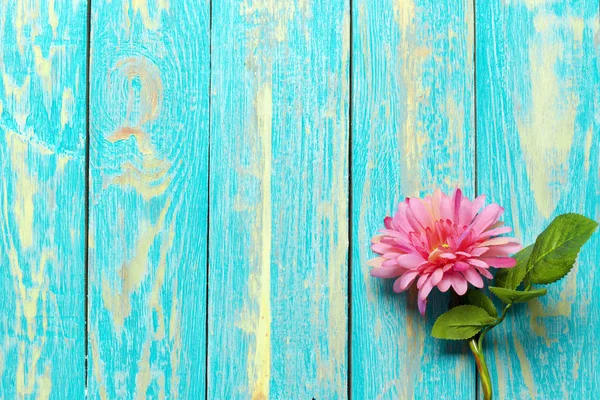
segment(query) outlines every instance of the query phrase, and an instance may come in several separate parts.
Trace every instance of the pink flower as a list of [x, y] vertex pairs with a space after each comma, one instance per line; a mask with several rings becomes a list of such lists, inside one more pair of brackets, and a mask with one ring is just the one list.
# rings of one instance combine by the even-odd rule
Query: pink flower
[[384, 218], [385, 228], [372, 238], [372, 250], [380, 256], [367, 262], [373, 268], [370, 275], [382, 278], [397, 278], [393, 286], [394, 292], [403, 292], [417, 279], [419, 312], [424, 316], [428, 295], [435, 286], [444, 293], [452, 286], [457, 294], [464, 295], [469, 283], [478, 288], [482, 288], [484, 284], [481, 275], [489, 279], [493, 277], [488, 268], [510, 268], [515, 266], [516, 262], [510, 255], [520, 250], [521, 246], [515, 238], [497, 236], [509, 232], [513, 229], [503, 226], [503, 221], [498, 221], [504, 209], [496, 204], [490, 204], [481, 210], [485, 200], [485, 195], [479, 196], [472, 202], [462, 195], [461, 189], [456, 189], [451, 199], [439, 189], [425, 199], [408, 198], [398, 206], [398, 210], [394, 216]]

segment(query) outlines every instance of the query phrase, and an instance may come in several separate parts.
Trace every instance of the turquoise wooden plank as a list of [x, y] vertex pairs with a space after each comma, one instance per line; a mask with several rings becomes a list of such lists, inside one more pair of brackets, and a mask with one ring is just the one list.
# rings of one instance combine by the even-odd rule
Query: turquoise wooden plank
[[210, 257], [209, 292], [208, 398], [214, 399], [310, 399], [347, 398], [347, 219], [348, 133], [349, 5], [347, 1], [309, 2], [289, 1], [234, 1], [213, 3], [212, 48]]
[[86, 51], [86, 2], [59, 0], [42, 4], [22, 1], [4, 0], [0, 2], [0, 207], [0, 358], [0, 399], [52, 399], [83, 398], [85, 385], [84, 242], [85, 233]]
[[93, 2], [92, 19], [91, 100], [89, 278], [89, 350], [88, 377], [90, 397], [104, 399], [127, 398], [179, 398], [201, 399], [205, 394], [205, 360], [207, 211], [208, 195], [209, 1], [184, 0], [170, 3], [141, 1]]
[[[600, 128], [600, 93], [599, 4], [597, 0], [561, 2], [477, 2], [477, 34], [478, 190], [507, 208], [506, 220], [515, 228], [516, 235], [529, 244], [555, 215], [575, 211], [600, 220]], [[600, 237], [597, 233], [580, 253], [578, 265], [561, 283], [549, 285], [549, 295], [540, 300], [534, 300], [513, 313], [505, 324], [492, 332], [486, 351], [497, 396], [501, 398], [577, 399], [594, 398], [599, 390], [600, 372], [597, 367], [599, 350], [596, 344], [600, 323], [600, 308], [594, 301], [600, 294], [600, 275], [595, 273]]]
[[449, 192], [458, 184], [468, 196], [474, 195], [473, 70], [473, 12], [471, 1], [415, 0], [411, 1], [357, 0], [353, 6], [352, 185], [353, 189], [352, 224], [352, 392], [355, 399], [407, 399], [414, 398], [459, 399], [475, 397], [474, 365], [463, 344], [439, 341], [430, 337], [430, 331], [436, 316], [447, 308], [447, 297], [437, 296], [429, 302], [426, 319], [418, 313], [415, 292], [399, 295], [393, 294], [391, 281], [386, 283], [371, 277], [366, 262], [374, 256], [370, 249], [370, 239], [383, 225], [384, 216], [392, 214], [403, 197], [429, 194], [438, 186]]

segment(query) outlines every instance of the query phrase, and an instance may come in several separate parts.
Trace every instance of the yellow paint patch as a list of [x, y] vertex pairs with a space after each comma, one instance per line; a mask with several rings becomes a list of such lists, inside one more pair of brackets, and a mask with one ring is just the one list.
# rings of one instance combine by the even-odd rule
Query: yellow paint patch
[[517, 4], [522, 4], [524, 3], [529, 10], [533, 10], [538, 7], [540, 7], [553, 2], [555, 2], [558, 0], [511, 0]]
[[73, 92], [71, 88], [65, 88], [62, 95], [61, 114], [60, 120], [61, 122], [61, 128], [64, 129], [67, 124], [72, 125], [72, 120], [74, 109], [74, 104], [75, 106]]
[[55, 0], [49, 0], [48, 3], [48, 21], [50, 25], [52, 28], [53, 33], [53, 37], [56, 38], [57, 36], [57, 29], [59, 22], [59, 18], [55, 10]]
[[57, 157], [57, 165], [56, 169], [58, 175], [64, 173], [64, 170], [68, 162], [72, 159], [70, 156], [59, 154]]
[[563, 190], [564, 185], [568, 183], [569, 175], [568, 159], [575, 129], [575, 120], [579, 99], [570, 89], [570, 83], [563, 80], [556, 72], [557, 61], [561, 58], [562, 50], [561, 43], [556, 41], [552, 24], [544, 23], [548, 19], [543, 16], [536, 16], [535, 26], [538, 31], [530, 41], [529, 53], [531, 96], [523, 107], [515, 108], [515, 115], [531, 188], [540, 214], [546, 218], [550, 217]]
[[579, 43], [581, 43], [583, 38], [583, 33], [585, 25], [585, 22], [583, 18], [577, 17], [570, 17], [568, 20], [570, 24], [573, 31], [574, 40]]
[[157, 30], [160, 26], [162, 13], [166, 11], [167, 13], [169, 10], [169, 2], [166, 0], [158, 0], [154, 2], [156, 5], [156, 9], [154, 17], [150, 16], [148, 4], [148, 0], [131, 0], [131, 7], [134, 14], [139, 13], [142, 19], [142, 22], [145, 27], [150, 30]]
[[522, 375], [526, 386], [532, 399], [536, 399], [536, 390], [534, 380], [531, 371], [531, 366], [529, 361], [525, 353], [524, 349], [517, 336], [516, 332], [517, 331], [513, 329], [512, 331], [514, 347], [518, 357], [520, 363]]
[[277, 42], [281, 43], [287, 41], [288, 29], [289, 22], [293, 20], [296, 9], [296, 2], [288, 0], [243, 0], [240, 4], [240, 14], [248, 17], [250, 22], [252, 22], [256, 27], [247, 32], [246, 36], [250, 48], [255, 49], [261, 45], [269, 45]]
[[147, 392], [151, 382], [152, 378], [152, 373], [150, 365], [150, 348], [151, 340], [149, 339], [144, 342], [144, 343], [140, 359], [137, 363], [136, 385], [135, 390], [136, 396], [136, 400], [143, 400], [147, 398]]
[[101, 400], [107, 400], [108, 397], [103, 376], [104, 372], [104, 366], [101, 360], [99, 350], [99, 346], [95, 331], [94, 329], [91, 329], [89, 335], [92, 349], [91, 350], [91, 355], [93, 370], [94, 377], [96, 381], [98, 390]]
[[44, 91], [47, 95], [52, 95], [52, 58], [55, 52], [55, 49], [51, 47], [47, 59], [43, 55], [40, 46], [34, 44], [33, 48], [35, 69], [36, 73], [42, 82], [42, 87]]
[[145, 201], [163, 194], [168, 188], [173, 178], [168, 174], [170, 166], [168, 162], [149, 157], [144, 159], [142, 168], [140, 169], [128, 161], [123, 163], [121, 167], [122, 172], [118, 175], [109, 179], [107, 184], [126, 186], [135, 189], [142, 197]]
[[30, 77], [29, 75], [25, 77], [23, 83], [19, 86], [10, 75], [5, 72], [2, 75], [4, 87], [6, 104], [4, 105], [11, 114], [17, 123], [20, 132], [24, 132], [26, 129], [26, 123], [27, 119], [30, 114], [30, 104], [29, 100], [30, 92]]
[[551, 299], [549, 304], [545, 307], [539, 299], [532, 299], [528, 304], [530, 319], [530, 324], [531, 328], [536, 335], [544, 339], [548, 348], [550, 348], [552, 343], [558, 342], [558, 338], [549, 338], [544, 320], [549, 317], [561, 317], [570, 318], [572, 311], [573, 303], [577, 297], [577, 286], [578, 264], [576, 264], [571, 272], [565, 277], [564, 285], [561, 291], [560, 299], [554, 303]]
[[157, 328], [154, 334], [153, 340], [162, 340], [165, 335], [165, 319], [161, 301], [160, 300], [160, 293], [165, 281], [166, 267], [166, 258], [168, 252], [172, 246], [175, 235], [175, 226], [172, 222], [167, 239], [162, 242], [160, 252], [158, 266], [156, 270], [156, 274], [154, 284], [150, 293], [149, 304], [151, 308], [157, 315]]
[[507, 383], [505, 373], [505, 365], [503, 361], [500, 357], [497, 341], [494, 340], [493, 345], [496, 362], [496, 369], [498, 378], [498, 382], [497, 386], [500, 394], [499, 399], [507, 399], [506, 395]]
[[9, 148], [13, 172], [16, 174], [14, 193], [15, 197], [13, 204], [13, 210], [18, 229], [19, 237], [21, 246], [24, 250], [33, 246], [33, 240], [34, 204], [33, 200], [34, 196], [38, 191], [37, 180], [31, 176], [28, 170], [28, 144], [21, 139], [20, 136], [13, 132], [9, 132], [6, 136], [7, 144]]
[[183, 348], [181, 333], [181, 313], [179, 308], [178, 289], [178, 280], [175, 278], [171, 288], [172, 290], [172, 304], [169, 325], [169, 338], [172, 344], [170, 359], [171, 365], [171, 380], [170, 384], [171, 392], [173, 398], [179, 398], [179, 386], [180, 380], [178, 371], [181, 359], [181, 352]]
[[128, 262], [124, 263], [118, 274], [118, 279], [121, 284], [119, 289], [112, 286], [111, 282], [103, 277], [102, 282], [102, 297], [104, 306], [111, 314], [113, 319], [115, 330], [119, 336], [122, 332], [124, 321], [131, 313], [131, 306], [130, 297], [132, 293], [139, 289], [148, 271], [149, 264], [148, 259], [149, 252], [157, 236], [163, 229], [166, 216], [172, 201], [168, 198], [159, 216], [157, 222], [153, 225], [147, 221], [142, 221], [139, 230], [140, 234], [136, 246], [135, 254]]
[[[17, 46], [21, 55], [24, 55], [24, 44], [33, 42], [35, 37], [35, 33], [39, 28], [34, 26], [37, 18], [39, 18], [39, 4], [28, 1], [21, 0], [17, 0], [15, 10], [14, 22]], [[25, 37], [25, 26], [31, 26], [31, 35], [29, 38]]]
[[247, 371], [248, 378], [253, 400], [260, 400], [269, 398], [269, 392], [271, 361], [271, 318], [270, 297], [271, 277], [272, 203], [271, 199], [272, 153], [272, 89], [271, 82], [262, 84], [258, 89], [255, 102], [258, 134], [260, 138], [262, 157], [260, 214], [253, 240], [258, 251], [257, 257], [258, 261], [257, 269], [249, 276], [249, 295], [256, 300], [258, 307], [258, 318], [253, 322], [252, 326], [255, 338], [255, 347], [249, 349]]
[[396, 0], [394, 4], [394, 18], [400, 29], [401, 40], [398, 49], [400, 58], [404, 61], [400, 73], [402, 78], [405, 95], [405, 115], [403, 115], [404, 122], [399, 147], [403, 149], [403, 161], [405, 170], [415, 172], [404, 176], [405, 182], [404, 187], [407, 194], [418, 194], [423, 188], [423, 177], [416, 173], [419, 169], [419, 163], [423, 158], [423, 150], [430, 139], [429, 135], [420, 122], [419, 108], [430, 101], [430, 95], [431, 89], [422, 83], [423, 65], [431, 56], [431, 48], [419, 42], [416, 38], [419, 29], [414, 22], [415, 18], [415, 4], [413, 0]]
[[585, 147], [584, 161], [584, 165], [586, 172], [589, 172], [590, 168], [591, 151], [593, 134], [593, 126], [592, 124], [587, 132], [586, 136]]
[[38, 377], [37, 380], [36, 400], [49, 400], [52, 388], [51, 369], [50, 365], [46, 365], [45, 369], [44, 374]]

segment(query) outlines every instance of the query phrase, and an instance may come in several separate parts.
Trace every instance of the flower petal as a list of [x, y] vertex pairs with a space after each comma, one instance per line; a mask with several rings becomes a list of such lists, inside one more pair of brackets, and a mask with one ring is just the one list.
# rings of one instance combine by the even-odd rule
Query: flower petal
[[502, 234], [511, 232], [512, 228], [507, 226], [504, 226], [496, 228], [492, 229], [489, 229], [483, 232], [479, 235], [478, 239], [483, 239]]
[[485, 277], [489, 279], [493, 279], [493, 275], [486, 269], [478, 267], [475, 267], [480, 274]]
[[517, 243], [516, 238], [512, 237], [497, 237], [489, 239], [488, 240], [484, 242], [479, 246], [488, 247], [502, 245], [504, 245], [510, 243]]
[[478, 247], [470, 251], [471, 255], [474, 257], [478, 257], [486, 253], [489, 249], [490, 248], [484, 247]]
[[518, 243], [509, 243], [507, 244], [489, 247], [487, 252], [483, 253], [486, 257], [499, 256], [506, 256], [510, 254], [514, 254], [518, 252], [518, 251], [522, 249], [522, 245]]
[[440, 211], [440, 207], [443, 195], [441, 189], [439, 189], [439, 188], [435, 190], [431, 200], [431, 205], [433, 217], [434, 221], [437, 221], [442, 218]]
[[478, 288], [482, 288], [484, 285], [483, 281], [480, 274], [474, 269], [474, 268], [470, 267], [469, 268], [461, 272], [465, 279], [474, 286]]
[[366, 262], [367, 265], [373, 267], [380, 267], [382, 263], [383, 262], [387, 259], [383, 257], [377, 257], [372, 259], [371, 259]]
[[474, 232], [478, 235], [485, 230], [491, 225], [496, 222], [502, 213], [503, 213], [504, 209], [498, 205], [494, 203], [487, 206], [483, 209], [481, 213], [476, 216], [473, 221], [472, 228]]
[[482, 261], [493, 267], [498, 268], [511, 268], [515, 266], [516, 264], [516, 259], [509, 257], [495, 257], [490, 258], [481, 258]]
[[449, 220], [453, 218], [452, 215], [452, 202], [450, 198], [446, 195], [444, 194], [441, 200], [440, 207], [440, 211], [441, 219], [445, 221], [445, 220]]
[[417, 268], [420, 264], [426, 261], [421, 255], [417, 254], [406, 254], [399, 256], [396, 260], [398, 264], [399, 265], [407, 269], [413, 269]]
[[426, 299], [433, 287], [431, 280], [432, 279], [427, 279], [419, 291], [418, 296], [419, 299]]
[[454, 270], [457, 271], [463, 271], [470, 268], [468, 264], [462, 261], [457, 261], [454, 266]]
[[456, 272], [452, 272], [448, 274], [446, 274], [450, 280], [452, 286], [457, 294], [462, 296], [466, 293], [468, 286], [467, 282], [463, 276], [460, 273]]
[[451, 283], [450, 279], [446, 276], [444, 276], [442, 280], [439, 282], [437, 286], [440, 291], [443, 292], [447, 292], [451, 285]]
[[407, 271], [399, 278], [394, 282], [393, 288], [394, 292], [400, 293], [400, 292], [404, 291], [413, 283], [414, 279], [418, 276], [418, 272], [411, 271]]
[[472, 258], [468, 259], [465, 261], [471, 265], [481, 268], [488, 269], [489, 267], [489, 265], [480, 259]]
[[453, 212], [452, 217], [452, 221], [457, 224], [460, 223], [460, 210], [462, 199], [462, 192], [460, 188], [456, 188], [453, 195], [452, 202], [452, 210]]
[[377, 267], [370, 270], [370, 275], [374, 277], [383, 278], [393, 278], [397, 277], [401, 275], [405, 269], [401, 267]]
[[420, 299], [419, 297], [418, 302], [418, 308], [421, 315], [424, 316], [425, 314], [426, 307], [427, 303], [427, 300], [425, 299]]
[[446, 252], [438, 256], [441, 258], [449, 260], [454, 260], [456, 259], [456, 255], [455, 254]]
[[443, 279], [444, 273], [443, 268], [437, 268], [431, 275], [431, 281], [432, 285], [437, 286], [439, 282]]
[[475, 198], [475, 199], [472, 203], [472, 215], [476, 215], [478, 213], [485, 203], [486, 196], [483, 194]]
[[410, 208], [416, 218], [424, 228], [429, 227], [433, 225], [430, 212], [428, 212], [420, 199], [416, 198], [409, 198], [409, 204]]
[[423, 285], [427, 280], [429, 278], [429, 274], [422, 274], [419, 278], [417, 282], [417, 288], [420, 289], [421, 289]]

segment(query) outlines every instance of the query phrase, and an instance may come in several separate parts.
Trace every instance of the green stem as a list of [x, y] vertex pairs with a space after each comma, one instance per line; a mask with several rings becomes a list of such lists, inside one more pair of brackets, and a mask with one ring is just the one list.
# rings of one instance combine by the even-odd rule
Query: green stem
[[[483, 393], [484, 400], [492, 400], [492, 387], [489, 372], [485, 360], [483, 352], [483, 343], [486, 333], [498, 325], [504, 320], [507, 313], [513, 304], [509, 302], [504, 308], [500, 317], [497, 317], [493, 323], [487, 326], [475, 337], [469, 339], [469, 346], [475, 358], [475, 359]], [[531, 287], [531, 282], [526, 282], [524, 291], [528, 291]]]
[[493, 396], [491, 380], [488, 369], [485, 360], [482, 348], [476, 339], [474, 338], [469, 340], [469, 346], [475, 358], [476, 363], [482, 390], [484, 400], [492, 400], [492, 394]]

